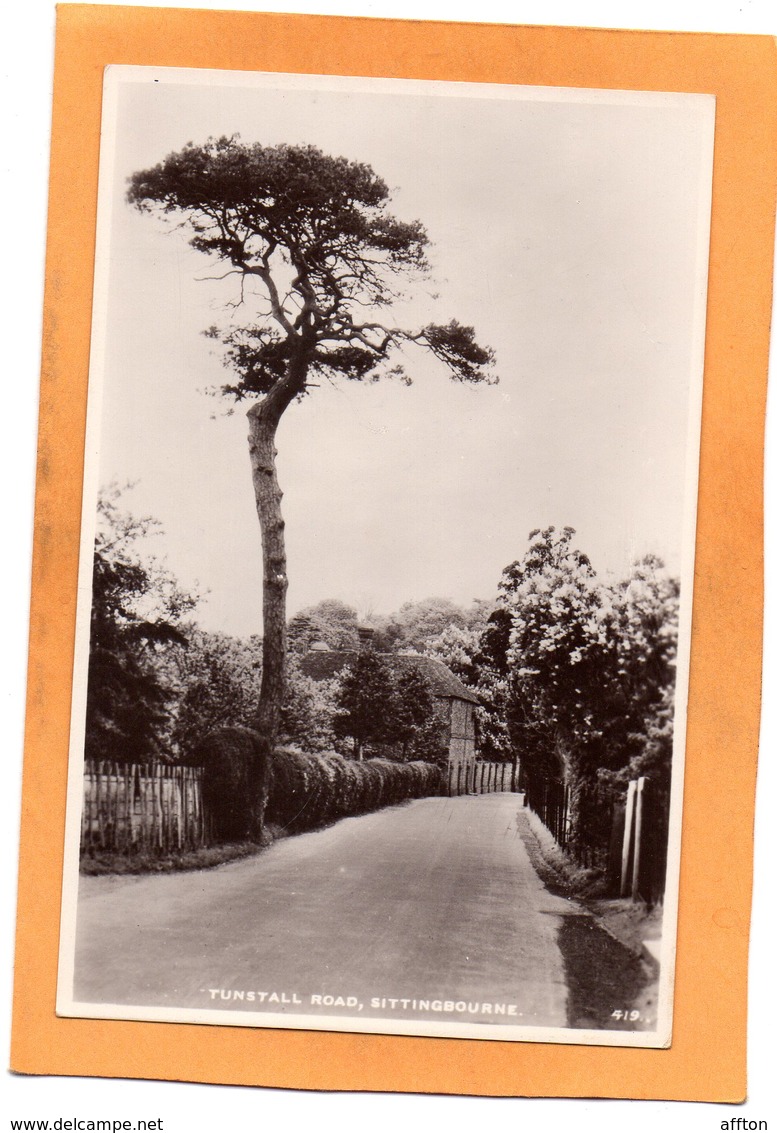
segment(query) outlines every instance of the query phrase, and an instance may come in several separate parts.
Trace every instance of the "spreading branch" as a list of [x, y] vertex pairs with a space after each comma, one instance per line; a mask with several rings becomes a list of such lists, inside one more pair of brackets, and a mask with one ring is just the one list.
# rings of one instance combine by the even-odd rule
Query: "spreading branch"
[[454, 380], [475, 383], [495, 381], [493, 352], [477, 342], [474, 330], [455, 321], [418, 328], [402, 327], [363, 317], [363, 311], [387, 309], [403, 296], [399, 284], [429, 277], [428, 236], [419, 221], [404, 221], [388, 213], [389, 190], [368, 165], [325, 155], [315, 147], [245, 145], [237, 137], [210, 139], [203, 147], [190, 144], [152, 168], [131, 177], [127, 199], [142, 211], [155, 212], [188, 227], [191, 246], [229, 267], [219, 280], [238, 275], [241, 289], [233, 309], [246, 306], [245, 282], [253, 278], [266, 305], [251, 324], [207, 332], [221, 341], [235, 380], [224, 384], [221, 392], [237, 399], [266, 396], [293, 361], [305, 374], [300, 396], [317, 377], [363, 380], [404, 373], [404, 365], [391, 355], [404, 344], [415, 343], [442, 361]]

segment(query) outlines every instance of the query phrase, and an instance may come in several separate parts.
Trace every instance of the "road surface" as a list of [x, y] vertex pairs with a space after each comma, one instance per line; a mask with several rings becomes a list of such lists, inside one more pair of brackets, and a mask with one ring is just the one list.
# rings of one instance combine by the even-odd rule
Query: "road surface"
[[533, 869], [521, 836], [522, 815], [515, 794], [422, 799], [278, 842], [262, 854], [210, 870], [149, 876], [81, 877], [73, 999], [88, 1003], [266, 1012], [288, 1015], [335, 1015], [552, 1027], [575, 1025], [569, 1018], [567, 967], [559, 942], [571, 918], [591, 920], [575, 903], [549, 893]]

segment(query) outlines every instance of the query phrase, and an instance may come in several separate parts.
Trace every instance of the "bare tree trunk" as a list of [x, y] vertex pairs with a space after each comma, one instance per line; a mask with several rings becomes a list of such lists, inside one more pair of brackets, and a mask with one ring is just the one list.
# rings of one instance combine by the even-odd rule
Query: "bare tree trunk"
[[278, 482], [276, 469], [275, 426], [263, 419], [260, 405], [248, 413], [250, 425], [249, 446], [256, 506], [262, 534], [263, 584], [263, 644], [261, 689], [256, 715], [256, 726], [273, 745], [277, 735], [284, 692], [284, 671], [286, 652], [286, 608], [287, 574], [284, 527], [281, 509], [282, 493]]
[[252, 405], [247, 414], [249, 425], [248, 441], [256, 506], [261, 532], [263, 567], [263, 630], [261, 687], [254, 725], [258, 735], [257, 750], [251, 777], [254, 784], [253, 805], [255, 835], [261, 837], [270, 783], [272, 758], [277, 740], [284, 697], [287, 646], [286, 619], [287, 566], [285, 542], [285, 526], [281, 509], [282, 494], [277, 477], [275, 436], [281, 416], [293, 399], [304, 387], [307, 365], [292, 362], [286, 375], [263, 400]]

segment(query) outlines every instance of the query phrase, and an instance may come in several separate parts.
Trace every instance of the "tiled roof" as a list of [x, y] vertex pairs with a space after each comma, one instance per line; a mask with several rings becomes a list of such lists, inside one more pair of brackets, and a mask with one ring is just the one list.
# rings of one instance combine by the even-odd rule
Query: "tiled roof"
[[[381, 653], [380, 658], [396, 671], [412, 669], [422, 674], [426, 679], [434, 696], [441, 698], [453, 698], [478, 703], [478, 698], [451, 671], [443, 662], [424, 655]], [[301, 659], [300, 668], [305, 675], [317, 681], [331, 679], [339, 674], [344, 667], [355, 663], [357, 656], [356, 651], [317, 650], [308, 653]]]
[[336, 677], [345, 666], [355, 662], [358, 653], [351, 651], [338, 651], [330, 649], [326, 651], [309, 651], [300, 659], [300, 668], [304, 675], [317, 681], [328, 680]]
[[434, 695], [439, 697], [456, 698], [478, 704], [478, 698], [443, 662], [427, 656], [406, 654], [382, 655], [395, 670], [415, 669], [426, 678]]

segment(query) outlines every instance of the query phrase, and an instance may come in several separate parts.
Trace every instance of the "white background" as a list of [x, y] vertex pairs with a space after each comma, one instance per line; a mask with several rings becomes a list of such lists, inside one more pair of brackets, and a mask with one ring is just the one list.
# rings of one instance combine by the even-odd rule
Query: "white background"
[[[767, 577], [765, 701], [756, 826], [756, 877], [751, 952], [749, 1099], [743, 1108], [704, 1104], [418, 1097], [412, 1096], [328, 1095], [150, 1082], [23, 1078], [5, 1073], [6, 1115], [15, 1118], [164, 1118], [164, 1133], [268, 1126], [294, 1129], [316, 1127], [424, 1130], [441, 1122], [454, 1130], [488, 1122], [502, 1130], [532, 1128], [594, 1130], [629, 1129], [631, 1133], [654, 1129], [715, 1130], [732, 1117], [776, 1122], [770, 1032], [775, 1003], [772, 947], [775, 922], [771, 901], [776, 825], [768, 811], [776, 792], [772, 751], [777, 733], [777, 711], [771, 691], [777, 671], [777, 617], [773, 593], [777, 572], [777, 430], [772, 420], [767, 447]], [[2, 416], [2, 459], [4, 555], [2, 561], [5, 600], [0, 697], [6, 766], [2, 824], [3, 927], [0, 939], [0, 983], [4, 1065], [8, 1064], [15, 890], [29, 591], [54, 20], [54, 0], [30, 0], [9, 10], [0, 49], [1, 103], [4, 121], [0, 184], [5, 221], [2, 311], [8, 316], [4, 338], [5, 411]], [[619, 27], [626, 17], [624, 5], [598, 0], [575, 5], [564, 0], [479, 0], [478, 5], [450, 0], [443, 11], [431, 0], [339, 0], [300, 0], [295, 4], [232, 4], [237, 7], [347, 15]], [[684, 0], [634, 0], [627, 6], [629, 26], [655, 29], [763, 33], [777, 33], [773, 0], [711, 0], [703, 6]], [[187, 0], [185, 7], [213, 6]]]

